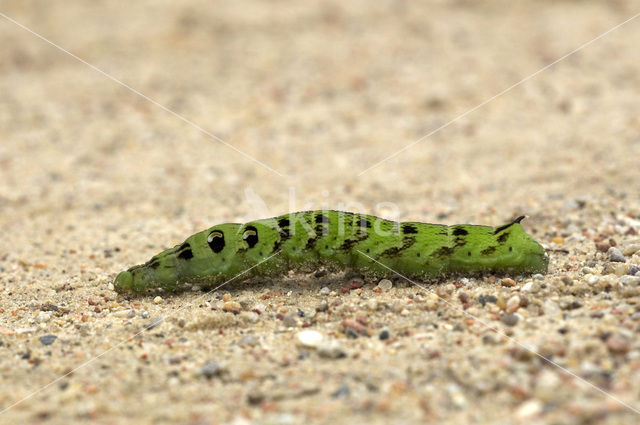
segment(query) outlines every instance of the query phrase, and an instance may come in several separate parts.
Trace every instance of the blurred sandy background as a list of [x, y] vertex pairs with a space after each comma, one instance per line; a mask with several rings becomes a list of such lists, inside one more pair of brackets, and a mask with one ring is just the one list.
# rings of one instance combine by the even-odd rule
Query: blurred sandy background
[[[384, 163], [368, 168], [640, 12], [640, 1], [461, 1], [241, 2], [74, 2], [2, 1], [0, 12], [119, 80], [232, 146], [227, 146], [0, 16], [0, 371], [0, 409], [5, 409], [122, 341], [115, 349], [0, 414], [1, 423], [305, 423], [637, 423], [640, 404], [640, 299], [634, 274], [640, 255], [634, 249], [640, 229], [640, 18], [628, 23]], [[372, 214], [389, 215], [396, 204], [403, 220], [498, 225], [521, 213], [529, 216], [524, 226], [554, 252], [549, 276], [537, 280], [451, 279], [442, 283], [436, 298], [427, 291], [398, 281], [389, 292], [375, 292], [376, 281], [343, 292], [341, 277], [290, 276], [281, 281], [234, 285], [214, 293], [125, 299], [108, 286], [116, 273], [212, 224], [263, 217], [262, 201], [271, 215], [309, 208], [351, 206]], [[318, 331], [342, 349], [341, 359], [299, 345], [298, 334], [304, 326]], [[611, 397], [547, 364], [515, 342], [463, 314], [466, 310], [609, 393]], [[371, 336], [348, 337], [349, 320], [359, 318]], [[222, 310], [229, 296], [244, 307], [239, 316]], [[164, 323], [133, 339], [135, 333], [162, 316]], [[616, 245], [626, 261], [613, 262], [610, 245]], [[519, 296], [515, 313], [505, 304]], [[378, 338], [383, 329], [390, 330], [390, 339]]]

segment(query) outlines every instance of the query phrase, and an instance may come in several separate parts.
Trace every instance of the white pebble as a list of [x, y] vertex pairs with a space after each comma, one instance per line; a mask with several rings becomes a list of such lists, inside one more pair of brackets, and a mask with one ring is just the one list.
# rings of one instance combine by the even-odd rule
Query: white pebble
[[636, 287], [640, 286], [640, 276], [622, 276], [619, 280], [621, 284], [631, 287]]
[[382, 291], [386, 291], [391, 289], [393, 286], [392, 282], [390, 280], [386, 279], [381, 279], [383, 280], [380, 280], [376, 288]]
[[366, 305], [369, 310], [373, 311], [377, 310], [378, 306], [378, 300], [374, 298], [372, 298], [366, 302]]
[[297, 341], [300, 346], [310, 348], [316, 348], [320, 344], [324, 337], [320, 332], [313, 330], [304, 330], [296, 334]]
[[325, 286], [319, 292], [320, 295], [328, 295], [330, 294], [330, 290], [329, 288]]
[[163, 302], [163, 298], [159, 296], [157, 296], [153, 299], [153, 303], [155, 304], [159, 304]]
[[318, 345], [317, 350], [320, 357], [334, 359], [342, 358], [348, 356], [345, 350], [338, 341], [332, 339], [332, 340], [325, 341]]
[[504, 310], [508, 313], [512, 313], [518, 310], [520, 303], [521, 299], [518, 295], [514, 295], [507, 301], [506, 306], [506, 310]]
[[587, 278], [587, 283], [592, 286], [593, 286], [599, 283], [600, 279], [600, 276], [596, 275], [592, 275]]
[[532, 281], [528, 281], [522, 286], [521, 291], [524, 292], [536, 293], [540, 291], [540, 284], [537, 282]]
[[631, 256], [637, 252], [640, 251], [640, 243], [633, 243], [635, 244], [630, 244], [623, 247], [622, 253], [626, 256]]
[[125, 309], [123, 310], [119, 310], [112, 313], [114, 317], [123, 318], [131, 318], [135, 317], [135, 310], [129, 309]]
[[542, 412], [543, 407], [542, 403], [538, 400], [532, 399], [521, 404], [519, 408], [516, 410], [515, 415], [519, 420], [525, 420], [530, 419], [538, 415]]
[[43, 323], [49, 321], [51, 317], [51, 313], [50, 312], [40, 311], [36, 319], [38, 322]]
[[561, 309], [557, 303], [553, 301], [548, 299], [544, 303], [542, 307], [545, 314], [545, 315], [552, 316], [557, 316], [561, 313]]

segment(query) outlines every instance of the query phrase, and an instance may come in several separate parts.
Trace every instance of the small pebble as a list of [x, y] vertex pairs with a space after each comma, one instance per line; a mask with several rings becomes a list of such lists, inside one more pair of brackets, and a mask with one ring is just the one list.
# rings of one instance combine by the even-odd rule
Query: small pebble
[[511, 287], [516, 286], [516, 282], [513, 279], [509, 278], [503, 278], [501, 281], [502, 286], [509, 287]]
[[625, 256], [631, 256], [637, 252], [640, 251], [640, 243], [633, 243], [635, 244], [630, 244], [623, 247], [622, 252]]
[[596, 249], [601, 252], [607, 252], [611, 247], [611, 246], [608, 241], [601, 241], [596, 243]]
[[572, 296], [567, 296], [559, 300], [559, 305], [561, 309], [566, 310], [570, 310], [577, 309], [581, 307], [582, 307], [582, 303]]
[[378, 300], [375, 298], [371, 298], [366, 302], [366, 306], [369, 310], [374, 311], [378, 309], [378, 304], [379, 306]]
[[296, 334], [296, 338], [299, 345], [303, 347], [310, 348], [317, 348], [324, 338], [323, 334], [317, 331], [313, 330], [304, 330]]
[[517, 315], [513, 313], [508, 313], [510, 314], [504, 314], [501, 318], [501, 322], [506, 325], [509, 326], [514, 326], [516, 325], [518, 321], [518, 317]]
[[163, 298], [159, 296], [157, 296], [153, 299], [153, 303], [155, 304], [159, 304], [163, 302]]
[[212, 361], [208, 361], [201, 367], [200, 371], [203, 376], [208, 379], [212, 379], [212, 378], [221, 376], [225, 370], [216, 362]]
[[629, 340], [625, 337], [619, 334], [614, 334], [609, 336], [606, 341], [606, 345], [608, 349], [611, 353], [618, 354], [624, 354], [628, 352], [630, 348]]
[[258, 338], [253, 335], [249, 334], [245, 335], [239, 340], [238, 345], [242, 347], [248, 346], [251, 347], [256, 346], [259, 342]]
[[124, 310], [119, 310], [113, 313], [114, 317], [125, 318], [131, 318], [135, 317], [136, 313], [135, 310], [131, 309], [127, 310], [126, 309]]
[[346, 397], [350, 394], [350, 390], [348, 386], [347, 385], [343, 385], [334, 392], [331, 395], [332, 398], [339, 398]]
[[328, 274], [328, 271], [326, 269], [323, 269], [319, 270], [314, 273], [314, 277], [319, 278], [319, 277], [323, 277]]
[[599, 284], [600, 280], [600, 276], [596, 275], [590, 275], [592, 276], [586, 275], [585, 274], [585, 278], [587, 278], [587, 283], [592, 286], [595, 286]]
[[465, 304], [469, 302], [469, 296], [466, 292], [462, 291], [460, 293], [459, 291], [458, 297], [461, 302], [461, 303]]
[[265, 399], [265, 394], [255, 389], [253, 389], [248, 393], [247, 398], [247, 402], [251, 405], [258, 405], [262, 403]]
[[564, 275], [560, 278], [564, 285], [569, 286], [573, 285], [573, 280], [570, 276]]
[[239, 313], [241, 311], [242, 307], [240, 303], [233, 301], [226, 301], [223, 306], [223, 310], [227, 312]]
[[346, 334], [348, 338], [355, 339], [359, 337], [358, 333], [357, 333], [351, 328], [347, 328], [346, 330]]
[[266, 311], [266, 307], [264, 304], [260, 303], [256, 304], [250, 310], [258, 314], [262, 314]]
[[380, 331], [379, 335], [379, 339], [381, 340], [385, 340], [389, 339], [390, 335], [390, 333], [389, 329], [385, 328], [384, 328]]
[[51, 313], [50, 312], [40, 311], [37, 316], [36, 319], [38, 322], [43, 323], [49, 321], [51, 317]]
[[626, 258], [625, 257], [620, 250], [615, 247], [612, 247], [607, 251], [610, 261], [617, 262], [626, 262]]
[[518, 310], [521, 304], [521, 300], [519, 296], [517, 295], [513, 295], [507, 302], [505, 311], [508, 313], [513, 313]]
[[515, 412], [515, 416], [519, 421], [524, 421], [532, 419], [542, 413], [544, 407], [542, 402], [536, 399], [531, 399], [521, 404]]
[[345, 289], [347, 292], [351, 290], [360, 288], [364, 285], [364, 281], [362, 279], [356, 278], [358, 279], [352, 279], [350, 280], [342, 287], [343, 291], [343, 293]]
[[364, 324], [359, 321], [350, 319], [343, 319], [342, 325], [345, 329], [346, 332], [349, 336], [349, 330], [354, 331], [350, 334], [354, 334], [357, 336], [358, 334], [368, 336], [370, 335], [368, 328]]
[[318, 345], [317, 350], [319, 356], [323, 358], [334, 359], [343, 358], [347, 356], [347, 353], [337, 340], [331, 340], [325, 341]]
[[316, 307], [316, 311], [319, 312], [324, 312], [328, 310], [328, 304], [326, 300], [322, 300]]
[[639, 287], [640, 285], [640, 276], [631, 276], [628, 275], [620, 277], [619, 281], [622, 285], [630, 287]]
[[57, 338], [57, 336], [55, 335], [49, 334], [40, 337], [39, 340], [41, 343], [42, 344], [46, 346], [53, 344]]
[[282, 320], [284, 326], [290, 328], [294, 328], [299, 326], [299, 321], [297, 317], [292, 313], [288, 313], [290, 314], [286, 314]]
[[622, 276], [626, 274], [629, 267], [626, 263], [621, 263], [607, 262], [604, 267], [602, 274], [614, 274], [617, 276]]
[[550, 316], [556, 316], [560, 314], [561, 310], [558, 304], [555, 302], [551, 300], [547, 299], [543, 304], [542, 307], [544, 314]]
[[482, 340], [483, 344], [488, 345], [496, 345], [498, 342], [493, 334], [485, 334], [484, 336], [483, 334]]
[[482, 306], [485, 306], [485, 304], [490, 303], [496, 303], [498, 299], [495, 296], [491, 295], [487, 295], [483, 294], [478, 297], [478, 300]]
[[382, 291], [386, 291], [391, 289], [393, 286], [392, 282], [388, 279], [381, 279], [376, 287], [376, 288]]
[[320, 295], [328, 295], [330, 294], [330, 290], [329, 288], [325, 286], [319, 292]]
[[535, 293], [539, 292], [541, 288], [539, 282], [529, 281], [522, 286], [521, 291], [524, 292]]
[[405, 303], [404, 303], [397, 300], [391, 304], [391, 311], [395, 313], [399, 313], [404, 309]]

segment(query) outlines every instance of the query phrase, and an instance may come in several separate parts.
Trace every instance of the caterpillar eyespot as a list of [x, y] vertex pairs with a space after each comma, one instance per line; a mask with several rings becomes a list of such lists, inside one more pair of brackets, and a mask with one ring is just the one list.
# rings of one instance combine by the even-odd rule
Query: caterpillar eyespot
[[257, 231], [254, 227], [250, 226], [246, 228], [247, 229], [243, 232], [242, 239], [248, 244], [249, 248], [253, 248], [258, 242], [258, 236]]
[[210, 233], [207, 239], [208, 244], [209, 243], [212, 243], [213, 239], [216, 238], [222, 238], [224, 237], [222, 232], [218, 231], [214, 231]]
[[217, 254], [223, 250], [225, 246], [224, 234], [222, 231], [214, 230], [208, 235], [207, 240], [208, 245], [211, 251]]
[[485, 272], [526, 274], [547, 272], [548, 258], [544, 248], [527, 234], [520, 223], [524, 217], [520, 217], [504, 225], [496, 227], [463, 224], [450, 226], [415, 222], [398, 223], [369, 215], [324, 210], [300, 212], [241, 224], [221, 224], [190, 236], [181, 244], [158, 254], [148, 262], [121, 272], [114, 281], [114, 288], [120, 292], [144, 292], [150, 289], [173, 291], [184, 288], [187, 283], [197, 283], [206, 287], [218, 284], [241, 274], [244, 279], [257, 275], [272, 276], [285, 273], [289, 270], [313, 271], [319, 268], [333, 269], [350, 268], [372, 278], [390, 276], [393, 270], [412, 279], [427, 279], [449, 274], [472, 274]]

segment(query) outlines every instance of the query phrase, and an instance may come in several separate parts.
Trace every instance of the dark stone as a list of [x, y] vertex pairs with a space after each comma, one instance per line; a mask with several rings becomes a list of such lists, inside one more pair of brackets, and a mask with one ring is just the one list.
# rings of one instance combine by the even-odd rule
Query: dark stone
[[478, 300], [482, 306], [485, 306], [487, 302], [494, 303], [494, 305], [497, 301], [497, 297], [496, 297], [492, 295], [487, 295], [483, 294], [478, 297]]
[[57, 336], [56, 335], [48, 334], [49, 335], [45, 335], [39, 338], [39, 340], [43, 345], [47, 346], [53, 344], [57, 338]]

